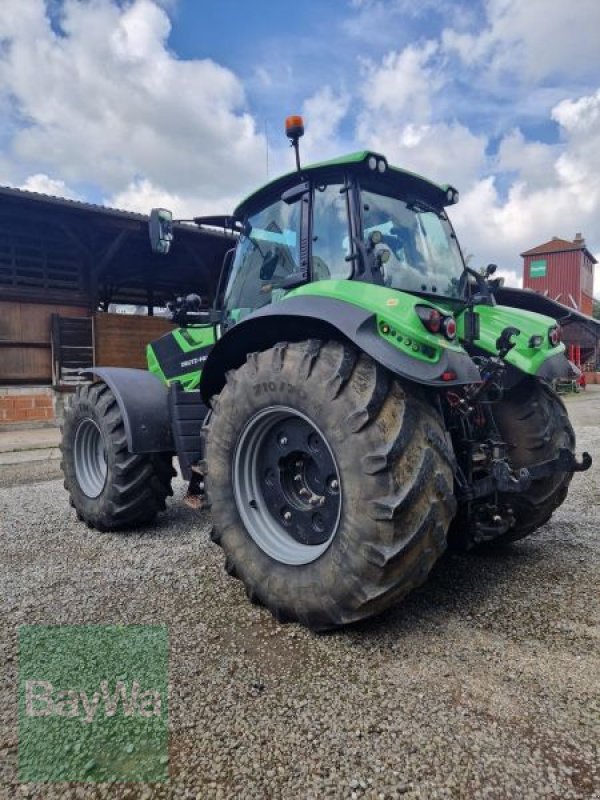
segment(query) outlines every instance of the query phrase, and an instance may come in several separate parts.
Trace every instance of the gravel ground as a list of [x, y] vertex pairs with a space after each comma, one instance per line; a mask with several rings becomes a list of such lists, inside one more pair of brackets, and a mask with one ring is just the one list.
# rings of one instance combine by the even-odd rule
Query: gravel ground
[[[598, 589], [600, 501], [600, 459], [590, 471], [575, 477], [567, 502], [535, 536], [493, 555], [446, 555], [426, 585], [383, 618], [330, 635], [316, 636], [297, 626], [278, 626], [266, 611], [250, 605], [240, 584], [225, 575], [220, 550], [209, 542], [209, 515], [198, 516], [177, 502], [184, 492], [181, 481], [167, 513], [145, 531], [119, 535], [94, 533], [76, 520], [51, 464], [0, 470], [1, 591], [0, 797], [381, 798], [600, 798], [598, 743], [600, 739]], [[162, 785], [17, 784], [16, 631], [22, 623], [166, 623], [170, 629], [170, 782]], [[580, 446], [599, 454], [600, 392], [568, 399]]]

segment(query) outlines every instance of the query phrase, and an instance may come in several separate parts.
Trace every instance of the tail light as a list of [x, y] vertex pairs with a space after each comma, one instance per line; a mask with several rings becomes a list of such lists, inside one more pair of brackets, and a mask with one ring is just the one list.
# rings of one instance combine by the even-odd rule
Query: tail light
[[443, 323], [443, 332], [447, 339], [452, 340], [456, 337], [457, 329], [456, 320], [452, 317], [445, 317]]
[[422, 305], [416, 305], [415, 310], [425, 328], [432, 333], [436, 334], [439, 333], [442, 327], [442, 316], [437, 309]]
[[562, 337], [561, 326], [557, 325], [549, 329], [548, 334], [548, 338], [551, 346], [555, 347], [560, 344]]
[[434, 334], [443, 333], [446, 338], [450, 340], [455, 338], [457, 330], [456, 322], [453, 316], [443, 316], [437, 309], [423, 305], [416, 305], [415, 310], [425, 328], [430, 332]]

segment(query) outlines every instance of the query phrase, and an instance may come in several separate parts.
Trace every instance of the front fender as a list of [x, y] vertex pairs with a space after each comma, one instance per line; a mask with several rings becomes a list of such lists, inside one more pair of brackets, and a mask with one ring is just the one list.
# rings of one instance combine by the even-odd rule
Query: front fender
[[113, 393], [117, 402], [123, 418], [129, 452], [136, 453], [173, 452], [175, 448], [172, 436], [168, 402], [168, 391], [165, 385], [154, 375], [144, 370], [115, 367], [98, 367], [86, 371], [85, 374], [96, 376], [106, 383]]
[[[373, 312], [343, 301], [321, 296], [297, 296], [266, 306], [250, 315], [230, 329], [217, 343], [209, 355], [203, 370], [200, 388], [204, 402], [208, 403], [213, 395], [219, 393], [224, 385], [226, 371], [240, 367], [245, 361], [248, 353], [264, 350], [282, 341], [301, 341], [312, 338], [347, 340], [395, 374], [411, 381], [431, 387], [443, 387], [481, 382], [479, 371], [467, 353], [451, 349], [443, 349], [436, 363], [428, 363], [404, 353], [383, 338], [377, 328], [377, 317]], [[444, 373], [457, 376], [450, 380], [443, 380]]]

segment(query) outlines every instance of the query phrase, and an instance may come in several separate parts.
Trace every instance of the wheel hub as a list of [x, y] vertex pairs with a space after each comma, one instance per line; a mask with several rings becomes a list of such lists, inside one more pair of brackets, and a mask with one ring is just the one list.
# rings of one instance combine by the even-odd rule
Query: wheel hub
[[322, 432], [305, 416], [294, 410], [281, 407], [271, 407], [260, 412], [248, 422], [239, 439], [235, 457], [233, 483], [238, 508], [250, 535], [263, 550], [281, 562], [299, 564], [308, 563], [316, 558], [328, 547], [338, 527], [342, 502], [339, 472], [332, 452]]
[[102, 493], [107, 479], [107, 471], [106, 450], [104, 440], [97, 423], [92, 418], [85, 418], [80, 423], [76, 431], [74, 443], [74, 466], [77, 481], [82, 492], [89, 498], [96, 498]]

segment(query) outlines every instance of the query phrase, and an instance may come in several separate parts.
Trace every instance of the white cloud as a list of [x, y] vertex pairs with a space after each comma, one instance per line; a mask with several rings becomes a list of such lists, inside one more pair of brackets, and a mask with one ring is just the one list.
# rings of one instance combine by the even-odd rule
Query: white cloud
[[388, 123], [391, 116], [392, 121], [407, 116], [414, 122], [430, 120], [432, 95], [443, 86], [444, 80], [442, 72], [434, 68], [433, 60], [438, 50], [437, 44], [430, 40], [421, 45], [410, 45], [399, 52], [391, 52], [384, 56], [379, 65], [369, 60], [364, 62], [364, 72], [361, 90], [362, 100], [368, 115], [375, 113], [381, 115], [377, 123], [381, 128], [383, 119]]
[[450, 183], [462, 191], [466, 190], [479, 176], [485, 163], [486, 137], [474, 135], [467, 127], [457, 123], [437, 123], [420, 125], [404, 124], [381, 126], [377, 125], [377, 116], [371, 119], [367, 116], [362, 119], [359, 131], [359, 137], [368, 148], [383, 153], [395, 165], [419, 173], [432, 180], [442, 183]]
[[378, 64], [371, 61], [365, 62], [360, 90], [362, 107], [357, 120], [356, 137], [361, 145], [383, 153], [396, 165], [420, 173], [433, 180], [451, 183], [464, 189], [479, 177], [485, 161], [486, 137], [472, 133], [466, 126], [455, 120], [443, 121], [436, 120], [436, 98], [443, 90], [448, 78], [439, 57], [439, 45], [432, 40], [416, 45], [409, 45], [401, 51], [387, 53]]
[[505, 168], [518, 170], [517, 176], [512, 183], [506, 197], [500, 196], [493, 176], [484, 178], [465, 194], [452, 214], [461, 238], [468, 248], [506, 267], [516, 269], [520, 264], [519, 252], [549, 240], [553, 236], [570, 239], [579, 231], [583, 232], [592, 250], [597, 249], [600, 238], [598, 223], [600, 216], [600, 92], [592, 95], [559, 103], [552, 112], [553, 118], [560, 124], [563, 142], [560, 147], [525, 141], [518, 131], [510, 133], [500, 146], [498, 162]]
[[264, 141], [247, 109], [243, 86], [235, 74], [210, 60], [178, 60], [166, 47], [171, 24], [165, 10], [153, 0], [138, 0], [118, 6], [107, 0], [84, 3], [66, 0], [61, 24], [65, 36], [58, 35], [50, 28], [42, 0], [4, 0], [2, 11], [2, 34], [10, 44], [0, 52], [0, 91], [10, 94], [25, 125], [16, 131], [12, 143], [12, 157], [43, 172], [59, 172], [69, 183], [94, 183], [115, 194], [142, 177], [169, 193], [183, 192], [218, 205], [224, 198], [241, 193], [262, 177]]
[[530, 189], [541, 188], [556, 180], [557, 175], [556, 166], [556, 161], [560, 154], [561, 150], [559, 145], [549, 145], [539, 142], [526, 140], [522, 132], [518, 129], [514, 129], [503, 137], [500, 143], [494, 167], [501, 173], [512, 173], [518, 176], [520, 180], [526, 183]]
[[305, 120], [306, 132], [302, 145], [303, 157], [305, 162], [320, 160], [339, 154], [342, 145], [339, 140], [339, 129], [341, 123], [347, 115], [350, 105], [350, 96], [346, 93], [336, 94], [329, 85], [325, 85], [303, 103], [303, 115]]
[[[556, 102], [556, 92], [541, 85], [540, 74], [551, 75], [555, 69], [567, 68], [564, 52], [534, 59], [536, 48], [548, 49], [548, 41], [531, 32], [529, 10], [516, 13], [513, 0], [490, 0], [487, 7], [491, 25], [476, 35], [444, 32], [442, 40], [408, 46], [403, 51], [388, 54], [378, 63], [368, 62], [361, 90], [364, 108], [358, 114], [357, 139], [363, 144], [386, 154], [394, 163], [438, 181], [454, 183], [461, 192], [461, 202], [451, 212], [460, 239], [477, 266], [495, 261], [509, 284], [521, 282], [521, 252], [556, 235], [571, 239], [577, 231], [584, 231], [591, 247], [598, 247], [600, 236], [596, 221], [600, 216], [600, 92]], [[517, 126], [502, 135], [495, 156], [488, 155], [491, 134], [475, 133], [465, 122], [438, 117], [449, 79], [445, 57], [452, 41], [463, 46], [462, 59], [474, 64], [484, 83], [487, 79], [486, 70], [498, 71], [496, 77], [509, 68], [517, 70], [517, 57], [524, 58], [525, 50], [533, 60], [525, 60], [521, 77], [530, 83], [529, 97], [535, 96], [537, 123], [554, 121], [559, 127], [559, 142], [551, 144], [528, 139]], [[560, 0], [539, 26], [550, 38], [565, 22], [566, 5]], [[571, 29], [564, 32], [566, 51], [576, 46]], [[527, 109], [527, 96], [515, 93], [515, 104]], [[597, 53], [587, 53], [589, 37], [585, 38], [581, 50], [598, 63]], [[590, 5], [587, 24], [597, 16], [595, 4], [593, 13]], [[514, 28], [506, 20], [515, 10]], [[581, 69], [576, 64], [569, 74], [578, 75]], [[579, 19], [574, 27], [579, 32], [583, 26]]]
[[457, 53], [467, 65], [486, 60], [486, 68], [498, 72], [507, 72], [524, 81], [537, 80], [567, 72], [572, 77], [597, 75], [599, 62], [597, 32], [600, 25], [600, 4], [595, 0], [515, 0], [486, 0], [487, 26], [476, 33], [459, 32], [450, 28], [443, 33], [443, 43], [446, 48]]
[[30, 176], [18, 187], [24, 190], [66, 198], [73, 199], [81, 199], [77, 192], [68, 187], [63, 180], [58, 179], [54, 179], [43, 173], [40, 173]]
[[148, 214], [153, 207], [169, 208], [176, 219], [190, 219], [196, 216], [223, 213], [230, 213], [241, 199], [240, 195], [222, 196], [217, 207], [213, 200], [193, 193], [177, 192], [171, 192], [152, 183], [149, 179], [141, 178], [130, 182], [124, 189], [104, 198], [103, 203], [110, 207]]
[[398, 38], [398, 23], [407, 19], [414, 20], [431, 15], [432, 12], [451, 14], [454, 25], [459, 26], [464, 18], [468, 15], [468, 11], [457, 5], [453, 8], [444, 0], [420, 0], [416, 2], [412, 0], [351, 0], [350, 7], [356, 11], [343, 21], [343, 28], [348, 35], [356, 40], [366, 41], [371, 45]]

